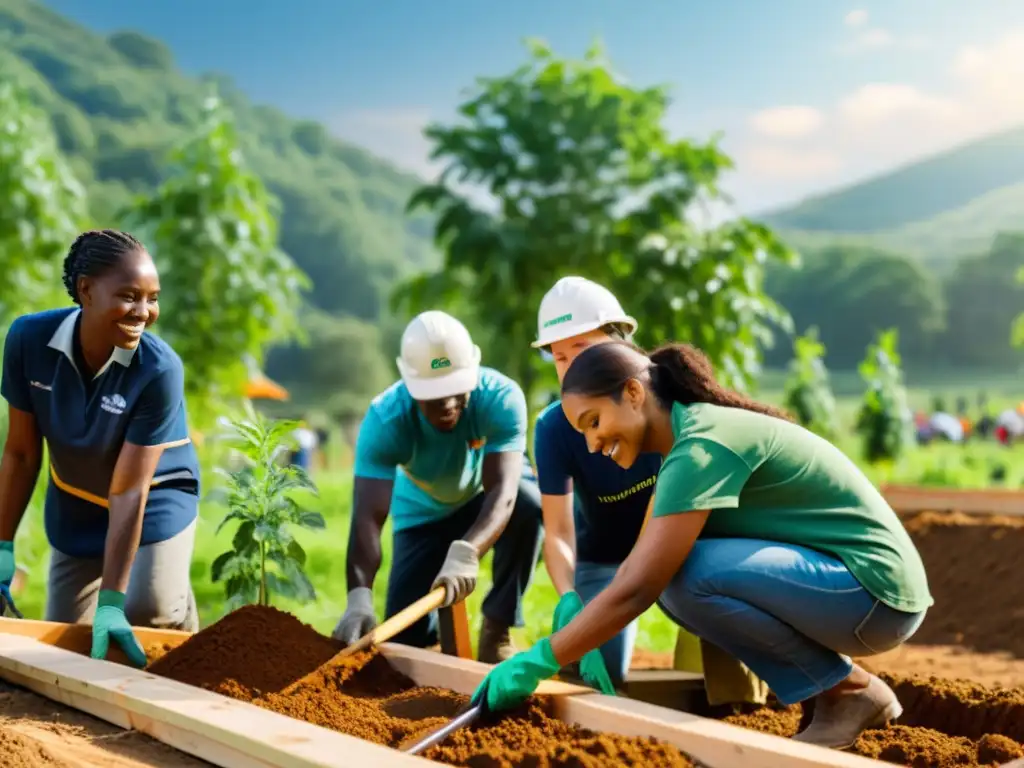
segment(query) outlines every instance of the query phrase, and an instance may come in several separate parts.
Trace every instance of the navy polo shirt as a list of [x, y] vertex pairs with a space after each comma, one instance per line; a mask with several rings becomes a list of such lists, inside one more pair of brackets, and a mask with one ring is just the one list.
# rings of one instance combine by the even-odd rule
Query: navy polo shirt
[[87, 387], [75, 363], [75, 338], [81, 309], [75, 308], [44, 311], [17, 318], [7, 331], [0, 392], [12, 407], [33, 414], [48, 449], [50, 478], [45, 501], [45, 528], [50, 544], [61, 553], [80, 558], [102, 558], [108, 526], [107, 499], [114, 468], [124, 443], [165, 447], [153, 478], [145, 510], [140, 546], [163, 541], [181, 532], [198, 517], [199, 475], [198, 459], [188, 434], [184, 390], [184, 373], [180, 358], [164, 341], [146, 331], [135, 350], [117, 349]]
[[599, 453], [591, 453], [587, 447], [586, 438], [569, 423], [562, 410], [560, 400], [547, 405], [535, 425], [534, 454], [540, 492], [545, 495], [564, 495], [572, 491], [575, 497], [574, 514], [576, 533], [576, 555], [578, 561], [599, 564], [619, 564], [626, 559], [639, 535], [662, 461], [659, 454], [641, 454], [631, 468], [623, 469], [611, 459]]

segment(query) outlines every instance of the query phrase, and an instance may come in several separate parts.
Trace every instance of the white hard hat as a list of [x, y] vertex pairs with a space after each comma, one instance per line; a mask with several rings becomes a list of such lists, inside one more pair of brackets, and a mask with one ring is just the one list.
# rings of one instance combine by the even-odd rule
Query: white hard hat
[[555, 342], [594, 330], [613, 323], [626, 326], [628, 333], [634, 333], [638, 324], [634, 318], [626, 314], [616, 297], [606, 288], [583, 277], [571, 276], [562, 278], [547, 292], [542, 300], [538, 314], [538, 339], [531, 344], [535, 348], [545, 347]]
[[459, 320], [441, 311], [426, 311], [415, 317], [404, 330], [401, 342], [401, 352], [396, 362], [404, 383], [415, 400], [433, 400], [471, 392], [478, 384], [481, 353], [480, 348], [474, 344], [467, 329]]

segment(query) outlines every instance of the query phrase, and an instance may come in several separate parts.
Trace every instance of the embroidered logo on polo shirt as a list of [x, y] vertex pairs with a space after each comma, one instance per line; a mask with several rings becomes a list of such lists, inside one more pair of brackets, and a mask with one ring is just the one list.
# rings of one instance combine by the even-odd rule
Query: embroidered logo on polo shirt
[[105, 395], [101, 397], [101, 408], [110, 413], [117, 415], [122, 414], [127, 406], [125, 398], [119, 394]]

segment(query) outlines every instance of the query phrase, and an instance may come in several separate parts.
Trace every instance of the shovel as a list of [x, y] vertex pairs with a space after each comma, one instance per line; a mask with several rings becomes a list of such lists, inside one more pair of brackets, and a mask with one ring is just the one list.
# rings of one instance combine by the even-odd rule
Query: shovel
[[0, 584], [0, 615], [7, 613], [8, 609], [17, 619], [23, 619], [24, 617], [22, 613], [16, 606], [10, 591], [10, 587], [6, 584]]
[[470, 725], [487, 713], [486, 700], [487, 691], [485, 686], [481, 691], [476, 705], [472, 701], [448, 723], [440, 728], [424, 737], [409, 747], [402, 747], [401, 751], [408, 754], [415, 755], [421, 754], [425, 750], [442, 742], [451, 734], [460, 729]]

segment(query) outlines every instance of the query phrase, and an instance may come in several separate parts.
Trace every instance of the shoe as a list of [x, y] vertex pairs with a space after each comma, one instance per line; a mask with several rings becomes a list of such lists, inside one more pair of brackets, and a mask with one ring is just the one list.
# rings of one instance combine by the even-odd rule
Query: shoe
[[892, 689], [876, 675], [870, 675], [870, 682], [865, 688], [850, 691], [835, 698], [818, 697], [815, 702], [814, 714], [809, 727], [792, 737], [796, 741], [828, 747], [842, 749], [852, 746], [863, 731], [872, 728], [882, 727], [899, 717], [904, 710]]
[[497, 664], [513, 656], [518, 650], [512, 642], [510, 635], [510, 627], [484, 617], [482, 621], [478, 645], [478, 661], [490, 664]]

